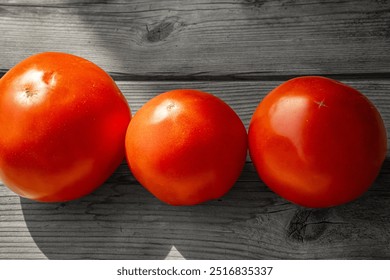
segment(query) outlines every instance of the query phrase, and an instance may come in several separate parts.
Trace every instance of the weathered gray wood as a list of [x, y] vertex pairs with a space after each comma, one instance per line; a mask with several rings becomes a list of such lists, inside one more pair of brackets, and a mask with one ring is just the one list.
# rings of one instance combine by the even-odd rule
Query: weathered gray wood
[[64, 51], [80, 55], [95, 62], [108, 71], [119, 77], [135, 80], [164, 79], [168, 78], [183, 79], [206, 79], [213, 78], [222, 79], [272, 77], [310, 74], [359, 75], [364, 78], [373, 75], [389, 78], [390, 52], [390, 3], [386, 0], [379, 1], [289, 0], [226, 0], [208, 1], [204, 0], [184, 1], [165, 0], [129, 1], [110, 0], [106, 1], [38, 0], [25, 1], [3, 0], [0, 4], [1, 57], [0, 68], [3, 72], [22, 59], [36, 52], [49, 51]]
[[[133, 114], [146, 102], [156, 95], [173, 89], [188, 88], [192, 88], [202, 90], [214, 94], [223, 100], [233, 108], [240, 117], [247, 128], [253, 112], [259, 103], [264, 97], [268, 93], [274, 88], [284, 82], [280, 80], [276, 81], [268, 81], [260, 80], [258, 81], [161, 81], [157, 82], [147, 81], [117, 81], [118, 86], [122, 91], [129, 103]], [[387, 128], [390, 132], [390, 79], [341, 79], [340, 81], [355, 88], [368, 97], [378, 109], [381, 114]]]
[[[177, 258], [198, 259], [359, 259], [390, 259], [390, 189], [390, 161], [388, 157], [373, 187], [358, 200], [343, 206], [321, 210], [307, 209], [296, 206], [275, 195], [259, 180], [251, 163], [247, 163], [239, 180], [230, 192], [220, 199], [192, 207], [175, 207], [166, 205], [158, 201], [135, 181], [124, 162], [105, 184], [92, 194], [74, 202], [45, 204], [19, 198], [4, 187], [0, 186], [0, 258], [31, 259], [39, 258], [62, 259], [164, 259], [174, 246]], [[265, 93], [282, 81], [236, 82], [133, 82], [120, 81], [118, 84], [135, 112], [143, 103], [156, 94], [174, 88], [196, 88], [208, 91], [222, 98], [235, 109], [247, 125], [252, 111]], [[390, 81], [377, 79], [368, 81], [354, 80], [342, 80], [362, 91], [377, 105], [388, 126], [390, 122]]]
[[[390, 132], [390, 3], [386, 0], [377, 1], [291, 0], [270, 1], [262, 0], [174, 1], [62, 0], [28, 1], [2, 0], [0, 4], [0, 75], [22, 59], [36, 52], [49, 51], [63, 51], [76, 54], [92, 60], [112, 75], [127, 98], [134, 114], [149, 99], [159, 93], [176, 88], [195, 88], [207, 91], [220, 97], [233, 107], [247, 127], [254, 109], [267, 92], [287, 78], [305, 74], [321, 74], [337, 78], [361, 91], [370, 98], [380, 111]], [[259, 179], [249, 161], [234, 188], [223, 198], [193, 207], [173, 207], [161, 203], [140, 186], [123, 163], [107, 182], [92, 194], [76, 201], [65, 203], [43, 204], [20, 198], [0, 185], [0, 259], [162, 259], [166, 257], [196, 259], [309, 259], [390, 259], [390, 160], [388, 156], [374, 186], [358, 200], [343, 206], [321, 210], [305, 209], [289, 203], [268, 190]]]
[[258, 181], [251, 165], [247, 165], [241, 178], [229, 194], [218, 200], [192, 207], [173, 207], [160, 203], [134, 181], [124, 163], [107, 183], [92, 194], [80, 200], [67, 203], [43, 204], [21, 199], [3, 190], [14, 202], [2, 205], [0, 228], [0, 258], [103, 259], [164, 259], [174, 245], [184, 258], [193, 259], [275, 259], [283, 258], [294, 259], [308, 258], [333, 259], [381, 259], [390, 257], [389, 235], [390, 217], [390, 197], [387, 187], [390, 181], [388, 160], [384, 169], [373, 187], [360, 199], [344, 206], [321, 210], [304, 209], [288, 203], [271, 192]]

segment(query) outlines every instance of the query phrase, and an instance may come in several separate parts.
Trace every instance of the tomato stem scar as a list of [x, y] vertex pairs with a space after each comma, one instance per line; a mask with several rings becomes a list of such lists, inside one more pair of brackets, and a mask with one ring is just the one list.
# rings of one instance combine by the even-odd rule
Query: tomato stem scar
[[32, 88], [29, 87], [25, 87], [24, 91], [25, 91], [27, 97], [31, 97], [37, 94], [36, 93], [36, 92], [30, 89]]
[[325, 104], [324, 100], [325, 102], [324, 98], [322, 101], [315, 101], [316, 104], [318, 104], [318, 108], [325, 107], [329, 107]]
[[175, 106], [175, 104], [174, 103], [170, 103], [167, 107], [168, 112], [169, 111], [172, 110]]

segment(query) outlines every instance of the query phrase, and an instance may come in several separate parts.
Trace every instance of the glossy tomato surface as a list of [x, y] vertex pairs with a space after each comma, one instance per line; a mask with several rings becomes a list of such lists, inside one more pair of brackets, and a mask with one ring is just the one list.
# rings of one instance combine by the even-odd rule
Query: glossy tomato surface
[[10, 189], [24, 197], [40, 201], [67, 201], [86, 195], [103, 183], [113, 172], [125, 156], [124, 145], [124, 138], [131, 115], [127, 102], [110, 76], [93, 63], [79, 57], [63, 53], [42, 53], [29, 57], [15, 66], [0, 79], [0, 178]]
[[239, 176], [245, 163], [247, 151], [247, 136], [245, 127], [234, 111], [225, 103], [213, 95], [195, 90], [183, 89], [168, 92], [158, 95], [145, 104], [135, 115], [129, 126], [126, 137], [126, 150], [129, 166], [136, 179], [146, 188], [159, 199], [171, 205], [192, 205], [221, 197], [232, 187]]
[[259, 175], [266, 185], [278, 194], [288, 200], [303, 206], [317, 208], [335, 206], [354, 200], [365, 192], [370, 186], [378, 174], [386, 155], [387, 147], [387, 139], [385, 127], [380, 115], [372, 103], [362, 94], [356, 90], [339, 82], [323, 77], [300, 77], [288, 81], [271, 91], [263, 100], [253, 114], [249, 129], [249, 149], [251, 158]]

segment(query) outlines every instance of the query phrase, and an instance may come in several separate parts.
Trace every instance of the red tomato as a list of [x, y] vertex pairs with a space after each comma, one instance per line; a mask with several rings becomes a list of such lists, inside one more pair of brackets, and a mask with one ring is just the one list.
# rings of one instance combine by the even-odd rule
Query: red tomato
[[245, 127], [238, 116], [228, 105], [218, 98], [210, 94], [188, 89], [170, 91], [153, 98], [142, 107], [135, 115], [128, 128], [126, 138], [126, 150], [129, 166], [133, 174], [140, 183], [159, 199], [171, 205], [192, 205], [221, 197], [232, 187], [239, 176], [245, 163], [247, 150], [247, 136]]
[[252, 160], [261, 179], [275, 192], [286, 199], [302, 206], [317, 208], [335, 206], [354, 200], [365, 192], [373, 182], [376, 177], [385, 158], [387, 149], [387, 138], [384, 124], [378, 111], [368, 99], [356, 90], [339, 82], [323, 77], [301, 77], [287, 81], [270, 92], [259, 105], [254, 114], [249, 127], [249, 149]]
[[63, 53], [42, 53], [29, 57], [15, 66], [0, 79], [0, 178], [13, 191], [24, 197], [40, 201], [65, 201], [78, 198], [89, 193], [100, 185], [109, 177], [124, 158], [124, 138], [131, 115], [127, 102], [109, 75], [96, 65], [82, 58]]

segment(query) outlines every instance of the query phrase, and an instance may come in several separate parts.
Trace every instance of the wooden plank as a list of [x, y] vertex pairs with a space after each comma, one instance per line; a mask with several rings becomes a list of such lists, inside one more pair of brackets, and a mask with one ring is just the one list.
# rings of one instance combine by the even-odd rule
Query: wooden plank
[[[133, 114], [145, 103], [153, 97], [159, 94], [170, 90], [184, 88], [190, 88], [202, 90], [213, 94], [222, 99], [233, 108], [240, 117], [246, 127], [248, 127], [251, 117], [259, 102], [274, 88], [285, 81], [268, 81], [260, 80], [258, 81], [185, 81], [161, 81], [157, 82], [145, 81], [118, 81], [116, 82], [128, 101]], [[378, 109], [384, 119], [387, 130], [390, 131], [390, 79], [373, 79], [369, 80], [353, 79], [341, 79], [340, 81], [355, 88], [368, 97]]]
[[288, 203], [267, 189], [257, 178], [252, 166], [248, 163], [240, 180], [230, 192], [221, 199], [192, 207], [174, 207], [162, 204], [136, 183], [129, 173], [125, 164], [100, 188], [92, 194], [80, 200], [66, 203], [43, 204], [20, 198], [21, 210], [16, 210], [14, 214], [15, 221], [6, 225], [0, 222], [0, 258], [101, 259], [164, 259], [174, 246], [183, 257], [189, 259], [277, 259], [281, 258], [296, 259], [316, 258], [335, 259], [381, 259], [390, 257], [389, 234], [390, 219], [389, 210], [390, 195], [386, 186], [390, 183], [389, 162], [387, 162], [385, 168], [375, 184], [363, 197], [356, 201], [340, 207], [320, 210], [305, 209]]
[[[4, 187], [0, 186], [0, 259], [31, 259], [39, 258], [60, 259], [164, 259], [173, 252], [174, 258], [203, 259], [390, 259], [390, 192], [388, 188], [390, 181], [390, 160], [388, 156], [381, 172], [371, 189], [358, 200], [342, 206], [321, 210], [307, 209], [291, 204], [270, 191], [259, 179], [251, 163], [247, 163], [239, 180], [228, 194], [220, 199], [191, 207], [173, 207], [161, 203], [136, 182], [124, 161], [107, 182], [93, 193], [79, 200], [65, 203], [38, 203], [16, 196]], [[222, 98], [233, 107], [247, 125], [252, 110], [265, 94], [282, 81], [200, 82], [134, 82], [118, 81], [119, 85], [135, 112], [145, 101], [159, 93], [174, 88], [196, 88], [210, 92]], [[352, 80], [342, 81], [364, 92], [378, 107], [388, 126], [390, 122], [390, 80], [377, 80], [368, 81]]]
[[133, 80], [168, 79], [211, 79], [256, 79], [260, 77], [274, 77], [309, 74], [350, 75], [389, 77], [390, 53], [390, 1], [376, 1], [292, 0], [268, 1], [250, 0], [184, 1], [168, 0], [156, 1], [152, 0], [142, 1], [47, 0], [43, 2], [39, 0], [24, 1], [2, 0], [0, 6], [1, 57], [0, 68], [2, 73], [22, 59], [34, 53], [45, 51], [65, 51], [88, 58], [113, 74]]

